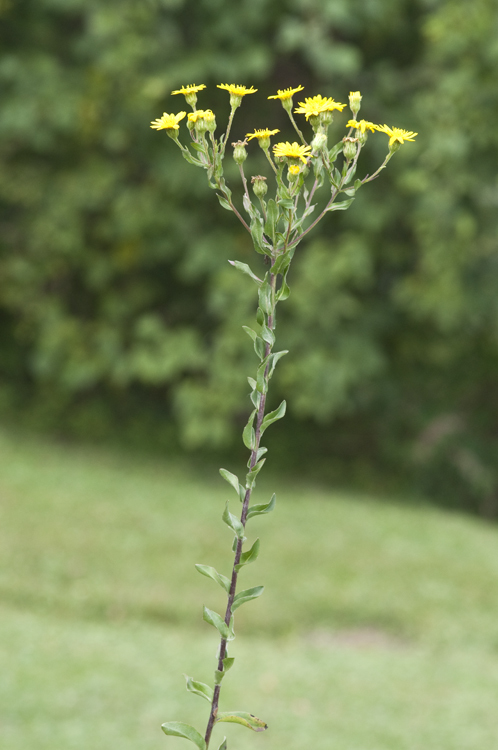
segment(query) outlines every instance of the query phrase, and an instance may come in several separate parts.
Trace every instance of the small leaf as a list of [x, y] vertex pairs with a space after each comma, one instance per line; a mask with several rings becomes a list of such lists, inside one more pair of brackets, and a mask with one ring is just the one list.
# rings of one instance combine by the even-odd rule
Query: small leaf
[[233, 261], [229, 260], [228, 262], [233, 266], [244, 273], [252, 278], [256, 283], [259, 287], [262, 283], [262, 280], [255, 275], [247, 264], [237, 261]]
[[230, 630], [221, 616], [217, 613], [211, 610], [204, 606], [203, 609], [203, 619], [207, 622], [215, 627], [223, 638], [228, 640], [230, 636]]
[[278, 301], [282, 300], [286, 300], [290, 295], [290, 289], [285, 279], [284, 279], [281, 286], [276, 295], [276, 297]]
[[248, 551], [241, 554], [240, 563], [235, 566], [238, 573], [241, 568], [248, 564], [255, 561], [259, 554], [260, 545], [260, 541], [258, 537], [255, 541], [252, 546]]
[[232, 657], [226, 657], [223, 659], [223, 663], [225, 672], [229, 671], [233, 665], [236, 658]]
[[267, 359], [265, 358], [260, 365], [257, 370], [257, 381], [256, 388], [259, 393], [265, 394], [267, 390], [267, 380], [265, 376], [267, 363]]
[[280, 419], [285, 415], [286, 411], [286, 401], [284, 400], [277, 409], [267, 414], [264, 418], [261, 427], [260, 432], [261, 436], [264, 432], [271, 424]]
[[249, 450], [253, 450], [255, 446], [256, 440], [255, 431], [253, 427], [254, 418], [256, 414], [256, 408], [251, 414], [247, 423], [243, 431], [242, 437], [244, 444]]
[[221, 206], [227, 210], [231, 211], [233, 210], [228, 201], [224, 197], [217, 193], [217, 197]]
[[227, 672], [216, 669], [214, 673], [214, 682], [215, 686], [217, 685], [221, 685], [223, 679], [224, 679], [226, 673]]
[[274, 493], [269, 503], [265, 504], [260, 504], [252, 506], [248, 509], [247, 516], [247, 520], [252, 517], [259, 515], [267, 514], [271, 512], [275, 508], [276, 502], [276, 496]]
[[227, 738], [225, 737], [218, 750], [227, 750]]
[[224, 511], [222, 515], [222, 520], [235, 532], [236, 536], [240, 539], [244, 539], [244, 528], [242, 524], [238, 518], [234, 515], [229, 512], [228, 507], [228, 503], [227, 501]]
[[266, 277], [259, 290], [259, 306], [265, 313], [270, 314], [272, 310], [271, 287]]
[[343, 142], [341, 141], [338, 143], [330, 149], [329, 154], [329, 158], [331, 163], [333, 163], [337, 157], [337, 156], [342, 150], [344, 146]]
[[210, 703], [212, 702], [213, 698], [213, 689], [207, 685], [201, 682], [196, 681], [191, 678], [187, 675], [183, 675], [186, 679], [186, 687], [188, 691], [193, 693], [202, 697]]
[[362, 185], [362, 180], [360, 179], [356, 179], [354, 183], [354, 189], [357, 191]]
[[294, 208], [294, 202], [293, 200], [289, 198], [290, 199], [279, 199], [278, 202], [279, 206], [287, 210], [293, 210]]
[[204, 739], [196, 729], [189, 725], [181, 722], [169, 722], [162, 724], [161, 728], [166, 735], [182, 737], [191, 741], [201, 750], [206, 750], [206, 744]]
[[354, 196], [356, 191], [354, 187], [351, 187], [340, 191], [349, 196]]
[[257, 732], [261, 732], [267, 730], [267, 725], [265, 722], [251, 714], [244, 712], [218, 712], [216, 718], [216, 722], [227, 722], [240, 724]]
[[266, 460], [267, 459], [263, 458], [255, 464], [253, 468], [250, 470], [246, 476], [246, 488], [251, 489], [255, 486], [255, 482], [256, 478], [260, 471], [263, 465]]
[[272, 376], [274, 371], [277, 363], [281, 357], [285, 356], [288, 352], [288, 350], [282, 350], [282, 351], [271, 354], [269, 359], [270, 367], [268, 375], [269, 380]]
[[206, 147], [203, 145], [193, 142], [191, 142], [191, 146], [197, 151], [199, 152], [206, 153]]
[[221, 476], [234, 488], [237, 493], [239, 492], [239, 481], [237, 476], [225, 469], [221, 468], [219, 471]]
[[259, 597], [264, 591], [264, 586], [258, 586], [248, 589], [244, 590], [235, 596], [232, 606], [232, 612], [245, 603]]
[[230, 580], [225, 576], [218, 573], [214, 567], [208, 566], [200, 564], [195, 564], [196, 570], [203, 575], [210, 578], [216, 582], [228, 593], [230, 589]]
[[257, 252], [261, 254], [266, 254], [266, 252], [263, 243], [263, 228], [260, 221], [257, 219], [253, 219], [250, 225], [250, 229], [254, 247]]
[[275, 262], [272, 267], [272, 273], [277, 274], [283, 274], [288, 267], [293, 255], [292, 249], [278, 256]]
[[271, 346], [273, 346], [275, 342], [275, 336], [272, 330], [269, 328], [264, 324], [263, 324], [261, 332], [261, 336], [263, 340]]
[[258, 306], [256, 317], [257, 323], [262, 326], [265, 322], [265, 316], [262, 309]]
[[276, 226], [279, 218], [279, 213], [278, 208], [274, 200], [270, 199], [267, 206], [267, 217], [264, 229], [265, 234], [273, 240]]
[[324, 210], [327, 212], [329, 212], [341, 210], [347, 210], [354, 200], [354, 198], [348, 198], [350, 199], [337, 203], [332, 203], [329, 207]]

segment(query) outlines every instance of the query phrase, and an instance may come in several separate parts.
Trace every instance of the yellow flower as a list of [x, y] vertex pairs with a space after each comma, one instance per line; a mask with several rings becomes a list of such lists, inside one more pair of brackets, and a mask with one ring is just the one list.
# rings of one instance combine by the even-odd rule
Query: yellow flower
[[250, 140], [257, 137], [258, 140], [268, 138], [273, 135], [280, 132], [278, 129], [273, 130], [265, 129], [255, 129], [254, 133], [250, 134], [246, 134], [246, 139]]
[[267, 97], [269, 99], [280, 99], [281, 101], [289, 99], [296, 93], [301, 91], [305, 88], [301, 85], [296, 88], [289, 88], [282, 90], [277, 90], [277, 94]]
[[368, 121], [364, 120], [357, 121], [354, 119], [350, 119], [347, 124], [348, 127], [353, 127], [360, 131], [364, 134], [369, 129], [373, 133], [379, 127]]
[[221, 89], [227, 90], [230, 94], [235, 96], [242, 97], [247, 94], [251, 94], [256, 92], [257, 90], [252, 87], [248, 88], [242, 85], [228, 84], [220, 84], [216, 86]]
[[205, 84], [199, 85], [192, 84], [192, 85], [183, 86], [182, 88], [178, 90], [172, 91], [172, 95], [183, 94], [183, 95], [194, 94], [206, 88]]
[[300, 167], [297, 165], [290, 165], [288, 169], [289, 173], [294, 176], [298, 175], [300, 171]]
[[188, 114], [188, 122], [194, 124], [200, 119], [214, 119], [214, 113], [210, 110], [196, 110], [196, 111]]
[[186, 116], [186, 112], [183, 111], [177, 114], [169, 114], [165, 113], [159, 118], [151, 122], [151, 128], [159, 130], [163, 129], [168, 130], [178, 130], [179, 128], [178, 122]]
[[291, 143], [287, 142], [281, 142], [273, 146], [273, 152], [275, 157], [287, 157], [293, 159], [300, 159], [305, 165], [306, 163], [305, 155], [306, 157], [311, 150], [311, 146], [302, 146], [295, 142]]
[[335, 102], [333, 98], [325, 98], [320, 95], [316, 95], [318, 96], [305, 98], [305, 102], [300, 102], [299, 107], [294, 110], [295, 113], [300, 113], [305, 114], [307, 121], [310, 116], [317, 116], [323, 112], [329, 112], [336, 109], [342, 112], [342, 110], [347, 105]]
[[379, 132], [383, 132], [390, 136], [389, 145], [390, 147], [395, 143], [403, 144], [405, 140], [406, 141], [414, 141], [415, 136], [419, 134], [399, 128], [394, 127], [392, 128], [386, 125], [381, 126], [375, 126]]

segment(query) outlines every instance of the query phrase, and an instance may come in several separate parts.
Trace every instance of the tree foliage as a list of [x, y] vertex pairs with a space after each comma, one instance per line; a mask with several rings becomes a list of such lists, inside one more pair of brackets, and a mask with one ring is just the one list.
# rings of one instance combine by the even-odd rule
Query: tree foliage
[[[248, 260], [251, 244], [232, 216], [222, 211], [196, 171], [188, 168], [166, 137], [148, 129], [149, 120], [184, 106], [170, 91], [193, 81], [208, 85], [200, 106], [213, 108], [219, 120], [228, 114], [227, 95], [214, 87], [219, 82], [253, 83], [260, 91], [260, 111], [239, 112], [233, 130], [234, 141], [255, 127], [286, 127], [283, 111], [265, 99], [279, 88], [303, 83], [306, 95], [321, 93], [345, 102], [349, 91], [360, 89], [368, 103], [367, 119], [419, 131], [418, 143], [407, 145], [369, 193], [361, 193], [347, 215], [334, 214], [296, 258], [291, 297], [279, 323], [280, 341], [292, 351], [276, 379], [276, 403], [286, 396], [293, 420], [318, 437], [319, 450], [417, 476], [422, 487], [493, 514], [497, 498], [496, 376], [498, 361], [497, 143], [496, 36], [498, 13], [494, 1], [382, 0], [148, 0], [139, 4], [133, 0], [4, 0], [0, 4], [2, 106], [0, 112], [0, 380], [3, 405], [60, 429], [93, 433], [147, 417], [151, 431], [176, 424], [186, 446], [226, 443], [239, 420], [244, 377], [253, 363], [250, 343], [239, 333], [255, 303], [227, 259]], [[256, 158], [254, 173], [266, 169]]]

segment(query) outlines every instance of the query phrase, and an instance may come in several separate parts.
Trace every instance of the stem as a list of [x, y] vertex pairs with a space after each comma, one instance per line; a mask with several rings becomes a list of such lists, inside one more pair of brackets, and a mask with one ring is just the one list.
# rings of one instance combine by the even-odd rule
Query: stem
[[[231, 578], [231, 582], [224, 621], [229, 626], [232, 616], [232, 608], [237, 586], [238, 573], [236, 567], [240, 562], [242, 552], [243, 540], [239, 538], [236, 547]], [[264, 417], [267, 393], [262, 392], [256, 417], [255, 438], [255, 446], [250, 453], [249, 471], [255, 466], [261, 438], [261, 428]], [[206, 748], [208, 748], [218, 709], [221, 684], [215, 686], [211, 708], [205, 735]], [[272, 312], [268, 316], [268, 328], [273, 331], [275, 317], [274, 313], [276, 305], [275, 298], [276, 274], [270, 273], [270, 280], [272, 291]], [[245, 530], [252, 489], [247, 487], [243, 502], [240, 520]], [[221, 672], [225, 671], [223, 662], [227, 652], [227, 639], [221, 637], [217, 669]], [[265, 349], [265, 359], [271, 353], [271, 346], [267, 343]], [[265, 382], [267, 382], [270, 365], [268, 361], [265, 371]], [[272, 257], [272, 267], [275, 262]]]

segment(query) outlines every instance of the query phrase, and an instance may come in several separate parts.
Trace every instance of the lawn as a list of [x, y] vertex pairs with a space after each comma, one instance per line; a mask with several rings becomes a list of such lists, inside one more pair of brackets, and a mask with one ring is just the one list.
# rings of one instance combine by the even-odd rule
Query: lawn
[[[498, 528], [472, 518], [419, 505], [354, 495], [275, 477], [259, 482], [256, 502], [267, 502], [275, 489], [278, 500], [275, 513], [250, 522], [249, 539], [262, 538], [259, 561], [243, 570], [243, 587], [265, 584], [265, 595], [237, 610], [237, 638], [230, 651], [237, 661], [224, 683], [222, 709], [248, 710], [268, 721], [269, 731], [258, 735], [236, 725], [220, 725], [213, 749], [227, 733], [230, 748], [271, 750], [472, 750], [498, 747]], [[209, 706], [185, 691], [183, 673], [210, 683], [217, 647], [217, 632], [202, 620], [202, 603], [221, 612], [223, 593], [213, 582], [196, 574], [194, 562], [206, 563], [228, 574], [230, 533], [220, 519], [225, 500], [230, 499], [235, 513], [238, 500], [216, 473], [183, 460], [153, 460], [117, 452], [62, 445], [0, 431], [0, 720], [1, 750], [149, 750], [194, 748], [183, 740], [162, 735], [160, 723], [173, 720], [193, 723], [203, 732]]]

